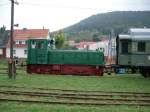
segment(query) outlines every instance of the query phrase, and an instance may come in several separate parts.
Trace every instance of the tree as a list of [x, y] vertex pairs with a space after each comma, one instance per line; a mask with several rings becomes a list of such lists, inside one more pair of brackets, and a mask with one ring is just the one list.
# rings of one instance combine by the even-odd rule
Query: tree
[[92, 38], [93, 41], [96, 42], [100, 41], [99, 35], [98, 34], [94, 34]]
[[0, 27], [0, 46], [4, 46], [7, 42], [9, 37], [9, 31], [6, 31], [6, 27], [4, 26], [2, 27]]
[[61, 49], [59, 48], [63, 47], [65, 40], [65, 36], [63, 32], [61, 31], [60, 30], [58, 34], [56, 34], [55, 38], [56, 44], [56, 48]]
[[6, 31], [6, 27], [4, 26], [0, 28], [0, 33], [4, 33]]

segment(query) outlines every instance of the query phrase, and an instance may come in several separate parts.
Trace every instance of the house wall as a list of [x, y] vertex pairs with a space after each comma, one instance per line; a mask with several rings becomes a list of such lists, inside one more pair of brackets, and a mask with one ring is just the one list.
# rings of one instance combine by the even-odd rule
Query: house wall
[[89, 45], [89, 50], [93, 50], [102, 49], [104, 50], [104, 55], [107, 56], [108, 56], [108, 41], [103, 41], [105, 42], [98, 42], [94, 44]]
[[[27, 54], [25, 54], [24, 50], [27, 50], [27, 48], [14, 48], [15, 52], [16, 53], [12, 55], [15, 57], [16, 55], [16, 57], [21, 58], [27, 58]], [[6, 51], [6, 57], [9, 58], [10, 56], [10, 48], [7, 48]]]
[[6, 57], [6, 48], [3, 48], [3, 57]]
[[5, 58], [6, 56], [6, 48], [1, 48], [0, 51], [0, 58]]
[[3, 50], [4, 49], [0, 48], [0, 58], [4, 57], [3, 56]]
[[3, 51], [1, 47], [0, 49], [0, 55], [4, 54], [3, 53]]

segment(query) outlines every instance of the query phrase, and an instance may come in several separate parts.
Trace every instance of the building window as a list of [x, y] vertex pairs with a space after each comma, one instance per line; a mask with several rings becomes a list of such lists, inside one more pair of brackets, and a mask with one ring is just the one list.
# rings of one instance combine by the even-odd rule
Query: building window
[[13, 54], [16, 54], [16, 50], [13, 50]]
[[19, 41], [19, 44], [22, 44], [22, 41]]
[[22, 44], [26, 44], [25, 41], [22, 41]]
[[16, 42], [15, 40], [15, 44], [19, 44], [19, 43], [18, 39]]
[[24, 54], [27, 54], [27, 50], [24, 50]]
[[138, 52], [145, 52], [146, 45], [145, 42], [138, 42]]

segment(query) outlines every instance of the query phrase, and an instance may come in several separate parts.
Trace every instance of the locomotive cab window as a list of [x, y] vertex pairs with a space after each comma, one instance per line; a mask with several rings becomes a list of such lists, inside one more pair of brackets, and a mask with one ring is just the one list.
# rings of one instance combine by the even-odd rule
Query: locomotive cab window
[[32, 41], [31, 45], [33, 49], [35, 48], [36, 44], [36, 42], [34, 41]]
[[123, 54], [127, 54], [131, 52], [131, 42], [129, 41], [122, 41], [121, 53]]
[[42, 42], [38, 42], [36, 48], [41, 49], [45, 48], [44, 47], [44, 43]]
[[138, 52], [145, 52], [146, 46], [145, 42], [138, 42]]

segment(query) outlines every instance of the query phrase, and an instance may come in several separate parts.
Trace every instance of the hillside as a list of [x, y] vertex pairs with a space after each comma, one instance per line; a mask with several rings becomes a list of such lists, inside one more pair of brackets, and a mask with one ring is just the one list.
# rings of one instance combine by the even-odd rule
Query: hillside
[[78, 23], [73, 25], [63, 30], [67, 33], [68, 37], [72, 37], [77, 38], [79, 37], [84, 38], [84, 34], [86, 37], [86, 38], [90, 38], [94, 35], [105, 35], [109, 34], [112, 29], [114, 30], [115, 34], [121, 33], [125, 33], [127, 32], [129, 28], [140, 27], [150, 27], [150, 11], [118, 11], [114, 12], [105, 13], [94, 15], [83, 20]]

